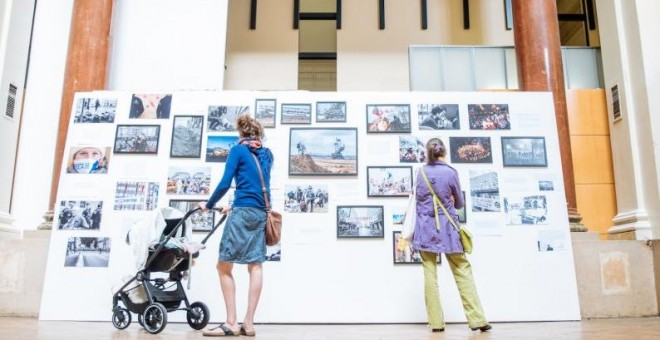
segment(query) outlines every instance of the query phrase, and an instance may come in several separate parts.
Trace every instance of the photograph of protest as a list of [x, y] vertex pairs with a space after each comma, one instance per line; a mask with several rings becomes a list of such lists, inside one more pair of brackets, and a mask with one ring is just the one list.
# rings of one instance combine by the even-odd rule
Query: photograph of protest
[[539, 233], [539, 239], [537, 242], [538, 252], [560, 251], [564, 251], [568, 250], [568, 242], [567, 236], [565, 231], [561, 230], [540, 230]]
[[158, 152], [160, 125], [117, 125], [114, 147], [114, 153], [119, 154], [157, 154]]
[[498, 174], [491, 170], [469, 170], [470, 184], [470, 189], [472, 205], [472, 212], [497, 212], [501, 211], [501, 206], [500, 202], [498, 178]]
[[256, 99], [255, 104], [255, 119], [261, 124], [263, 128], [274, 128], [276, 125], [276, 99]]
[[347, 122], [347, 109], [346, 102], [316, 102], [316, 122]]
[[509, 109], [507, 104], [468, 104], [468, 111], [469, 125], [471, 130], [510, 130], [511, 128], [509, 116]]
[[337, 206], [337, 238], [384, 238], [384, 210], [383, 206]]
[[503, 167], [547, 167], [547, 160], [545, 144], [545, 137], [501, 137], [503, 158]]
[[209, 195], [210, 190], [211, 172], [211, 167], [177, 167], [169, 166], [166, 194], [189, 195]]
[[117, 99], [95, 98], [79, 98], [76, 103], [76, 106], [74, 114], [74, 123], [114, 123], [116, 114], [117, 104]]
[[70, 200], [68, 201], [61, 201], [59, 209], [58, 228], [60, 230], [99, 230], [102, 217], [103, 201], [76, 201]]
[[451, 163], [493, 163], [490, 137], [449, 137]]
[[115, 196], [114, 210], [154, 210], [157, 206], [159, 190], [159, 183], [155, 182], [141, 182], [122, 181], [117, 182]]
[[466, 205], [467, 207], [466, 195], [465, 191], [462, 191], [463, 199], [463, 200], [465, 203], [465, 205], [460, 209], [456, 209], [458, 214], [459, 219], [459, 223], [467, 223], [467, 218]]
[[412, 167], [408, 166], [368, 166], [367, 171], [368, 197], [408, 197], [412, 192]]
[[129, 118], [134, 119], [169, 119], [171, 106], [172, 96], [171, 94], [133, 94], [130, 109]]
[[66, 174], [105, 174], [108, 172], [110, 156], [110, 147], [84, 146], [76, 146], [70, 148], [67, 164]]
[[456, 104], [419, 104], [418, 106], [419, 130], [460, 130], [459, 111], [459, 106]]
[[328, 212], [328, 186], [324, 184], [324, 185], [284, 185], [285, 200], [284, 211], [290, 213], [324, 213]]
[[[200, 231], [211, 231], [215, 223], [215, 216], [213, 211], [210, 210], [205, 212], [199, 211], [192, 214], [186, 221], [186, 227], [191, 228], [193, 232]], [[195, 200], [169, 200], [169, 206], [178, 210], [184, 214], [193, 209], [197, 208], [197, 204], [202, 200], [199, 199]]]
[[280, 120], [282, 124], [311, 124], [311, 114], [312, 108], [311, 104], [282, 104], [281, 109], [281, 120]]
[[554, 191], [554, 186], [553, 181], [546, 180], [543, 180], [539, 181], [539, 190], [542, 191]]
[[404, 239], [401, 231], [393, 231], [393, 264], [401, 264], [422, 263], [421, 256], [419, 252], [414, 250], [411, 243]]
[[411, 118], [410, 105], [406, 104], [399, 104], [391, 105], [386, 104], [382, 105], [366, 105], [367, 125], [367, 133], [411, 133]]
[[202, 134], [204, 118], [203, 116], [174, 116], [173, 128], [170, 152], [170, 157], [175, 158], [200, 158], [201, 154]]
[[205, 162], [226, 162], [230, 149], [238, 143], [239, 139], [237, 136], [207, 136], [206, 158]]
[[547, 208], [547, 200], [545, 195], [508, 195], [503, 198], [504, 207], [504, 211], [506, 215], [506, 222], [511, 225], [534, 224], [547, 224], [548, 209]]
[[208, 110], [207, 127], [207, 132], [231, 132], [236, 131], [236, 119], [242, 115], [250, 115], [250, 110], [249, 106], [209, 106]]
[[69, 237], [68, 239], [64, 267], [108, 267], [110, 251], [111, 249], [111, 239], [108, 237]]
[[266, 261], [276, 262], [280, 262], [281, 260], [281, 243], [279, 243], [273, 246], [267, 246], [266, 249]]
[[399, 159], [401, 163], [426, 163], [426, 151], [425, 142], [417, 137], [413, 136], [399, 136]]
[[289, 149], [289, 175], [357, 175], [358, 167], [357, 150], [357, 128], [290, 128]]

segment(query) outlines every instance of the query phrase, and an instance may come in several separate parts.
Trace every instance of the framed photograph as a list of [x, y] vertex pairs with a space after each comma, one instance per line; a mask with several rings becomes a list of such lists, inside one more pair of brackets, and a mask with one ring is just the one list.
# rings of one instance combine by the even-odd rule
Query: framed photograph
[[511, 130], [509, 113], [509, 109], [507, 104], [469, 104], [468, 109], [469, 125], [471, 130]]
[[411, 133], [411, 118], [410, 105], [406, 104], [371, 104], [366, 106], [367, 124], [367, 133]]
[[99, 230], [102, 217], [103, 203], [102, 201], [76, 201], [71, 200], [67, 201], [61, 201], [59, 209], [58, 228], [60, 230]]
[[169, 119], [171, 107], [172, 95], [170, 94], [133, 94], [130, 109], [129, 118], [134, 119]]
[[[205, 212], [199, 211], [192, 214], [186, 221], [186, 226], [192, 228], [191, 232], [206, 231], [211, 231], [215, 223], [215, 217], [214, 212], [210, 210]], [[197, 207], [197, 204], [201, 201], [198, 199], [196, 200], [169, 200], [169, 206], [178, 210], [184, 214], [193, 209]]]
[[547, 167], [547, 158], [544, 137], [501, 137], [503, 160], [503, 167]]
[[472, 206], [472, 212], [500, 212], [501, 208], [499, 192], [498, 176], [497, 172], [490, 170], [485, 170], [481, 171], [477, 170], [469, 170], [470, 182], [470, 187]]
[[104, 174], [108, 173], [110, 161], [110, 147], [86, 146], [75, 146], [70, 148], [67, 164], [66, 173], [71, 174]]
[[426, 162], [426, 143], [419, 138], [414, 136], [399, 136], [399, 159], [401, 163], [422, 163]]
[[202, 131], [203, 131], [204, 116], [174, 116], [172, 136], [170, 152], [170, 157], [175, 158], [201, 158]]
[[408, 166], [367, 166], [367, 186], [368, 197], [408, 197], [412, 192], [412, 167]]
[[276, 124], [276, 99], [256, 99], [255, 104], [255, 119], [265, 128], [275, 128]]
[[291, 128], [289, 144], [289, 175], [309, 175], [324, 176], [333, 175], [337, 176], [350, 175], [358, 175], [357, 128]]
[[114, 123], [116, 114], [117, 104], [117, 99], [97, 98], [79, 98], [76, 104], [74, 116], [74, 123]]
[[281, 124], [311, 124], [311, 114], [312, 108], [311, 104], [282, 104], [281, 109]]
[[207, 132], [231, 132], [236, 131], [236, 119], [242, 115], [249, 115], [250, 111], [248, 106], [209, 106], [208, 112], [207, 127]]
[[458, 104], [418, 104], [418, 114], [419, 130], [460, 130], [459, 109]]
[[281, 260], [281, 243], [279, 243], [273, 246], [267, 246], [266, 249], [266, 261], [275, 262], [280, 262]]
[[226, 162], [230, 149], [238, 143], [239, 139], [237, 136], [208, 136], [207, 140], [206, 157], [206, 162]]
[[346, 102], [316, 102], [316, 122], [347, 122], [347, 109]]
[[114, 154], [157, 154], [158, 152], [160, 125], [117, 125], [114, 147]]
[[329, 201], [328, 190], [328, 186], [324, 184], [318, 184], [314, 185], [284, 185], [285, 201], [284, 211], [290, 213], [324, 213], [328, 212], [328, 205]]
[[383, 206], [337, 206], [337, 238], [384, 238], [384, 210]]
[[467, 207], [466, 195], [465, 191], [462, 191], [463, 199], [465, 203], [465, 204], [462, 209], [457, 209], [457, 211], [459, 219], [459, 223], [463, 223], [463, 224], [467, 223], [467, 218], [466, 205]]
[[539, 191], [554, 191], [554, 185], [553, 181], [547, 180], [540, 180], [539, 183]]
[[547, 220], [548, 216], [547, 199], [545, 195], [511, 195], [503, 197], [504, 211], [506, 215], [506, 222], [510, 225], [537, 224], [548, 224]]
[[[393, 264], [421, 264], [422, 262], [421, 256], [419, 252], [413, 249], [412, 244], [403, 238], [401, 231], [393, 231]], [[441, 263], [441, 256], [437, 256], [437, 263]]]
[[159, 182], [142, 182], [120, 181], [116, 185], [114, 210], [134, 210], [147, 211], [154, 210], [157, 206], [159, 190]]
[[166, 194], [186, 195], [210, 195], [211, 167], [179, 167], [169, 166]]
[[64, 267], [108, 267], [110, 251], [111, 251], [111, 239], [108, 237], [70, 237], [68, 239]]
[[492, 156], [491, 142], [490, 137], [449, 137], [450, 151], [451, 163], [493, 163]]

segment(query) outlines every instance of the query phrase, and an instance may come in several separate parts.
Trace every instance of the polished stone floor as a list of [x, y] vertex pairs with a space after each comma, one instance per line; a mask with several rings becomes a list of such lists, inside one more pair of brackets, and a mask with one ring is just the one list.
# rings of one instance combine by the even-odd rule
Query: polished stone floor
[[[515, 323], [494, 323], [492, 331], [485, 333], [471, 332], [465, 324], [449, 324], [444, 333], [429, 333], [425, 325], [410, 324], [362, 325], [303, 325], [277, 324], [257, 325], [257, 339], [339, 339], [343, 340], [356, 339], [538, 339], [596, 339], [600, 340], [611, 339], [660, 339], [660, 318], [602, 319], [577, 322], [537, 322]], [[161, 334], [150, 335], [134, 322], [125, 331], [116, 330], [110, 322], [66, 322], [44, 321], [28, 318], [16, 318], [0, 317], [0, 340], [25, 339], [67, 339], [71, 340], [86, 339], [203, 339], [201, 331], [193, 331], [187, 324], [177, 323], [169, 323]]]

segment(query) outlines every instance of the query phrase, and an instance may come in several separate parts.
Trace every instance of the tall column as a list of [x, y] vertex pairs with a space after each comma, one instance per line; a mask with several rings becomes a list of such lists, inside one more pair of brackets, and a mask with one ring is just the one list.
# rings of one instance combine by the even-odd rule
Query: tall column
[[66, 142], [73, 98], [75, 92], [84, 91], [100, 90], [106, 88], [107, 69], [109, 46], [109, 37], [111, 25], [113, 0], [74, 0], [73, 11], [61, 106], [52, 181], [49, 204], [50, 211], [46, 213], [47, 223], [41, 225], [39, 229], [48, 229], [48, 222], [52, 222], [52, 211], [56, 199], [65, 144]]
[[571, 231], [586, 231], [585, 227], [579, 223], [582, 218], [577, 210], [576, 197], [566, 99], [563, 72], [556, 0], [513, 0], [512, 5], [514, 24], [514, 37], [520, 90], [529, 91], [549, 91], [553, 93], [555, 112], [560, 147], [565, 193], [568, 206], [569, 221], [571, 225]]

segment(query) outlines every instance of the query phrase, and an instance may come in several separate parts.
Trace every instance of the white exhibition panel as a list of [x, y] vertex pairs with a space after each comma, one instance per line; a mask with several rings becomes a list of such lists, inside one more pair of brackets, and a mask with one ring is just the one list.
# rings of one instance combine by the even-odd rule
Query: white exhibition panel
[[[426, 322], [423, 292], [423, 272], [420, 264], [393, 264], [393, 231], [402, 227], [392, 223], [392, 213], [406, 206], [407, 198], [368, 198], [366, 166], [401, 166], [398, 149], [399, 136], [410, 135], [393, 133], [377, 134], [367, 133], [366, 104], [411, 104], [412, 135], [424, 140], [439, 135], [448, 146], [448, 137], [478, 136], [491, 138], [493, 164], [451, 164], [459, 172], [462, 188], [467, 194], [467, 226], [475, 236], [475, 251], [470, 256], [477, 287], [489, 321], [523, 321], [580, 320], [580, 312], [562, 177], [561, 161], [551, 93], [470, 92], [466, 93], [435, 92], [173, 92], [170, 119], [137, 120], [128, 118], [132, 92], [94, 92], [77, 94], [73, 105], [81, 98], [118, 98], [115, 124], [74, 124], [70, 124], [57, 201], [40, 316], [42, 320], [110, 321], [112, 313], [112, 289], [124, 276], [135, 274], [132, 250], [125, 242], [126, 232], [134, 222], [152, 219], [153, 211], [113, 211], [115, 184], [120, 180], [159, 182], [158, 208], [167, 206], [170, 199], [196, 199], [192, 196], [168, 195], [165, 191], [169, 166], [211, 166], [213, 190], [222, 175], [224, 163], [205, 163], [206, 125], [204, 129], [201, 159], [177, 159], [169, 157], [173, 115], [207, 115], [209, 105], [248, 106], [254, 115], [255, 99], [277, 99], [277, 123], [275, 129], [266, 129], [266, 144], [276, 155], [271, 183], [274, 209], [284, 212], [284, 185], [326, 184], [329, 192], [328, 213], [304, 214], [284, 213], [281, 261], [264, 263], [264, 287], [255, 321], [269, 323], [391, 323]], [[358, 176], [288, 176], [289, 132], [290, 127], [356, 127], [358, 132]], [[136, 155], [110, 154], [108, 174], [66, 174], [66, 163], [70, 148], [75, 145], [113, 146], [117, 124], [156, 124], [161, 126], [158, 155]], [[500, 197], [544, 194], [547, 198], [547, 224], [507, 225], [504, 212], [471, 212], [470, 170], [494, 170], [498, 174]], [[199, 256], [192, 272], [192, 288], [186, 291], [191, 302], [201, 300], [211, 308], [211, 321], [225, 320], [225, 313], [215, 266], [220, 229]], [[337, 238], [336, 205], [383, 205], [385, 213], [385, 238]], [[503, 167], [501, 141], [502, 136], [544, 136], [548, 167]], [[68, 237], [109, 237], [112, 242], [108, 267], [64, 267]], [[59, 202], [65, 200], [104, 201], [100, 230], [57, 230]], [[417, 104], [459, 104], [461, 130], [419, 130]], [[467, 104], [509, 104], [511, 130], [469, 130]], [[439, 271], [442, 302], [447, 322], [465, 322], [458, 292], [444, 257]], [[344, 100], [347, 104], [347, 123], [322, 123], [315, 120], [315, 102]], [[281, 103], [308, 103], [312, 105], [312, 125], [283, 125], [280, 121]], [[245, 265], [236, 265], [235, 270], [239, 318], [245, 310], [248, 277]], [[551, 233], [564, 247], [549, 251], [539, 251], [539, 238], [541, 233]], [[553, 181], [554, 191], [539, 191], [538, 180]], [[185, 321], [185, 312], [168, 314], [170, 321]], [[193, 238], [201, 240], [206, 234], [194, 233]]]

